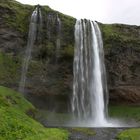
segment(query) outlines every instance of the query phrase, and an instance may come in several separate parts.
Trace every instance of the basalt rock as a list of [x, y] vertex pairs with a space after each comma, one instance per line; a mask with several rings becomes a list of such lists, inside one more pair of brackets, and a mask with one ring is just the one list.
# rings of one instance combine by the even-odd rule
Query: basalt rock
[[140, 87], [136, 86], [120, 86], [118, 87], [117, 87], [110, 89], [110, 100], [112, 104], [117, 103], [126, 104], [124, 103], [129, 104], [140, 105], [140, 92], [139, 94], [140, 90]]

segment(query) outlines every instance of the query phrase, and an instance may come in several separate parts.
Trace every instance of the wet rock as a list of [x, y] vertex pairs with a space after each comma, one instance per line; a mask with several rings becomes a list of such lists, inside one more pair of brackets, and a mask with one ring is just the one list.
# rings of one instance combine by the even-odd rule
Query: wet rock
[[123, 103], [131, 104], [135, 104], [140, 105], [140, 87], [136, 86], [120, 86], [118, 87], [117, 87], [110, 89], [110, 101], [113, 103], [121, 103], [125, 104]]

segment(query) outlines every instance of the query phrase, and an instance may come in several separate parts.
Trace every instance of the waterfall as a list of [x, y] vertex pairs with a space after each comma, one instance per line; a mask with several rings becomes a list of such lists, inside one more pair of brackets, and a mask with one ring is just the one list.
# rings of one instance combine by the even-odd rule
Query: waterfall
[[[27, 47], [26, 49], [24, 58], [22, 66], [22, 71], [20, 83], [19, 87], [19, 91], [22, 93], [24, 93], [25, 84], [26, 80], [27, 71], [28, 71], [29, 62], [31, 58], [32, 49], [34, 44], [37, 37], [37, 29], [38, 15], [41, 19], [42, 16], [39, 15], [41, 15], [41, 11], [38, 5], [35, 10], [33, 12], [31, 16], [31, 18], [29, 28], [28, 38]], [[43, 19], [39, 20], [42, 21], [42, 20]]]
[[60, 52], [61, 41], [60, 43], [61, 39], [61, 21], [58, 15], [58, 13], [56, 18], [57, 20], [57, 28], [56, 26], [57, 30], [57, 34], [56, 45], [56, 64], [59, 58]]
[[90, 124], [91, 123], [95, 126], [105, 126], [108, 124], [107, 119], [107, 105], [108, 101], [107, 88], [106, 74], [104, 62], [104, 55], [102, 39], [100, 30], [97, 23], [89, 20], [77, 20], [75, 26], [75, 46], [74, 55], [73, 72], [74, 76], [73, 85], [73, 94], [71, 103], [72, 105], [72, 111], [77, 118], [82, 121], [87, 121], [91, 120]]

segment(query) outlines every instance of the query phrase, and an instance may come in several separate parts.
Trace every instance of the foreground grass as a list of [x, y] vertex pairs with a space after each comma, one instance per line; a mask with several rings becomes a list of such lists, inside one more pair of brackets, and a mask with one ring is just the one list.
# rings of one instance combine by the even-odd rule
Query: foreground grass
[[0, 86], [0, 140], [16, 140], [18, 139], [23, 140], [21, 139], [28, 140], [67, 140], [68, 138], [68, 133], [66, 130], [58, 129], [53, 129], [44, 128], [41, 124], [37, 122], [33, 119], [27, 115], [27, 113], [32, 112], [35, 108], [26, 100], [18, 93], [7, 88], [3, 87]]
[[140, 140], [140, 128], [136, 129], [129, 129], [122, 132], [118, 135], [117, 140]]
[[[37, 122], [29, 116], [26, 114], [32, 114], [33, 116], [35, 108], [25, 99], [18, 93], [10, 89], [0, 86], [0, 140], [18, 140], [16, 139], [25, 140], [68, 140], [68, 133], [66, 130], [53, 128], [44, 128], [41, 124]], [[138, 119], [140, 115], [139, 112], [139, 107], [117, 106], [111, 106], [109, 109], [110, 115], [116, 117], [126, 117], [131, 118], [129, 117], [137, 118], [138, 121]], [[129, 130], [122, 131], [117, 137], [118, 140], [140, 140], [140, 129], [127, 129]], [[95, 135], [96, 133], [92, 131], [89, 131], [89, 129], [75, 128], [71, 130], [80, 132], [90, 136], [91, 135]]]
[[140, 106], [136, 106], [124, 105], [110, 105], [109, 108], [109, 115], [112, 117], [122, 118], [129, 119], [133, 119], [139, 122], [140, 122]]
[[[140, 107], [138, 106], [118, 105], [112, 105], [110, 106], [109, 107], [109, 114], [111, 117], [120, 118], [127, 120], [132, 119], [138, 122], [139, 124], [140, 120]], [[140, 140], [140, 128], [135, 128], [137, 129], [132, 128], [134, 129], [128, 129], [124, 131], [123, 131], [117, 136], [117, 140]]]

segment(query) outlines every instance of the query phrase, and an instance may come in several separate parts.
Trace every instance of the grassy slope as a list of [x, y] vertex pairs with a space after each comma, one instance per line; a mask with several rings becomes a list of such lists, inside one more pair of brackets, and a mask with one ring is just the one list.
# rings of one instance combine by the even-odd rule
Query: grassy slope
[[67, 131], [59, 129], [49, 129], [45, 128], [40, 124], [27, 115], [27, 112], [35, 109], [34, 108], [34, 107], [18, 93], [10, 89], [0, 86], [0, 140], [15, 140], [19, 139], [30, 140], [67, 140], [68, 136], [68, 135]]
[[126, 130], [120, 133], [117, 138], [119, 140], [140, 140], [140, 128], [135, 129], [137, 128], [133, 129]]
[[[139, 122], [140, 122], [140, 107], [138, 106], [134, 106], [118, 105], [111, 105], [109, 108], [109, 115], [112, 117], [118, 118], [129, 119], [127, 120], [131, 119], [134, 119]], [[121, 132], [117, 137], [118, 140], [140, 140], [140, 128], [136, 128], [134, 129], [129, 129]]]

